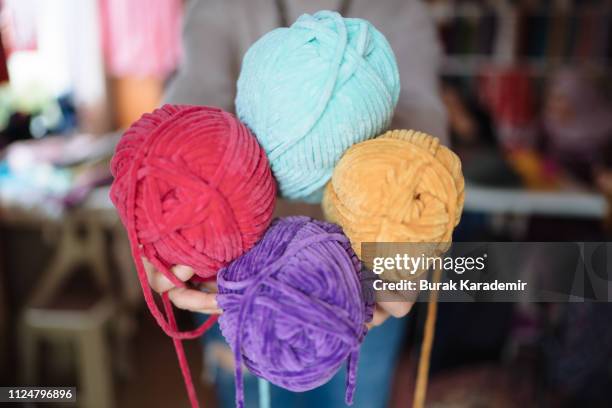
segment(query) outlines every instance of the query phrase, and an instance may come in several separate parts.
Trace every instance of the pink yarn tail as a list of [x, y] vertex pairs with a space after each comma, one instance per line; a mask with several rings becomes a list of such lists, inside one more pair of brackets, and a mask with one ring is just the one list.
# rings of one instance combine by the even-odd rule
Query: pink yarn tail
[[[164, 316], [154, 300], [152, 291], [147, 278], [142, 259], [142, 254], [137, 244], [137, 239], [131, 239], [131, 247], [135, 263], [138, 276], [148, 308], [158, 324], [168, 336], [172, 338], [182, 374], [185, 384], [190, 402], [192, 408], [199, 408], [199, 405], [188, 363], [184, 351], [182, 343], [182, 339], [192, 339], [200, 336], [211, 327], [217, 320], [218, 316], [214, 315], [209, 317], [203, 324], [194, 330], [183, 332], [179, 330], [175, 318], [172, 305], [167, 292], [162, 294], [162, 301], [166, 317]], [[180, 281], [169, 271], [161, 269], [165, 276], [178, 286], [184, 287], [185, 283]], [[136, 235], [133, 228], [128, 228], [129, 237], [135, 237]]]
[[[188, 395], [190, 402], [192, 408], [199, 408], [199, 405], [197, 396], [184, 350], [184, 348], [181, 340], [177, 338], [172, 338], [173, 342]], [[173, 330], [177, 330], [178, 329], [171, 302], [169, 299], [167, 292], [162, 295], [164, 309], [169, 323]], [[217, 316], [211, 316], [204, 324], [205, 330], [211, 327], [217, 320]]]

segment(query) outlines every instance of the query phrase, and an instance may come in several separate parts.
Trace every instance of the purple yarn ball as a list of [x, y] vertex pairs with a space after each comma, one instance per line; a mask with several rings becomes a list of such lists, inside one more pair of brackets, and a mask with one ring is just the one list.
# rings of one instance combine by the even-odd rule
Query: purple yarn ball
[[291, 391], [306, 391], [326, 383], [348, 359], [346, 400], [350, 403], [355, 389], [357, 360], [360, 346], [367, 332], [366, 323], [372, 319], [373, 300], [362, 291], [360, 262], [352, 249], [348, 239], [337, 225], [304, 217], [288, 217], [274, 222], [260, 241], [248, 252], [220, 271], [217, 278], [219, 293], [217, 298], [223, 313], [219, 320], [221, 331], [233, 350], [236, 363], [236, 395], [238, 407], [243, 405], [242, 362], [252, 373]]

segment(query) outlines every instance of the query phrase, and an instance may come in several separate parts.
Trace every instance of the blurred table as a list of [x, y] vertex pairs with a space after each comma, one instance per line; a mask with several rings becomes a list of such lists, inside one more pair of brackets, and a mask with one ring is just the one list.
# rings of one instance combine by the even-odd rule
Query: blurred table
[[[52, 256], [65, 233], [76, 220], [86, 220], [90, 228], [94, 228], [104, 234], [111, 233], [114, 239], [122, 229], [120, 225], [119, 218], [110, 200], [108, 187], [101, 187], [92, 191], [85, 200], [76, 207], [59, 211], [55, 211], [55, 205], [46, 206], [44, 201], [27, 205], [9, 200], [4, 197], [0, 196], [0, 251], [21, 232], [25, 232], [26, 241], [21, 234], [19, 243], [14, 245], [11, 252], [3, 254], [0, 266], [0, 279], [4, 288], [0, 295], [0, 303], [6, 303], [6, 290], [18, 290], [12, 296], [17, 303], [12, 306], [19, 306], [26, 293], [21, 292], [31, 290], [31, 286], [39, 279], [41, 271], [45, 266], [48, 258]], [[17, 274], [13, 273], [9, 275], [2, 267], [11, 265], [23, 269]], [[25, 258], [36, 258], [38, 261], [8, 262], [9, 257], [13, 259]], [[20, 281], [16, 286], [9, 283], [11, 279]], [[28, 235], [32, 233], [38, 234], [42, 241], [35, 236]], [[29, 247], [30, 241], [34, 244], [33, 248]], [[50, 206], [54, 211], [49, 211]], [[37, 256], [30, 257], [33, 253]]]
[[556, 217], [605, 219], [609, 207], [603, 194], [585, 192], [569, 191], [539, 192], [520, 189], [496, 188], [482, 186], [466, 183], [464, 210], [469, 211], [482, 212], [493, 214], [536, 215]]
[[57, 224], [61, 224], [67, 215], [71, 212], [76, 212], [85, 213], [96, 218], [103, 226], [112, 226], [119, 221], [118, 216], [109, 196], [110, 187], [98, 187], [91, 191], [87, 198], [77, 207], [60, 213], [47, 211], [42, 205], [35, 205], [28, 207], [21, 204], [4, 200], [0, 196], [0, 224], [16, 226], [34, 226], [38, 227], [42, 225]]

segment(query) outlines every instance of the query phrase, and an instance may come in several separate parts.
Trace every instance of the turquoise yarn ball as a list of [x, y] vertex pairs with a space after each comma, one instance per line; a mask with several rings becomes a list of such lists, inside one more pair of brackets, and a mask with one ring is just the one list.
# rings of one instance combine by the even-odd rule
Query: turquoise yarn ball
[[313, 15], [303, 14], [290, 28], [279, 28], [269, 32], [252, 45], [245, 55], [237, 85], [236, 109], [239, 119], [249, 126], [267, 153], [282, 196], [312, 202], [320, 202], [322, 189], [329, 179], [338, 160], [351, 145], [376, 136], [389, 126], [400, 92], [399, 74], [394, 54], [385, 37], [368, 21], [355, 18], [344, 18], [336, 12], [320, 11]]

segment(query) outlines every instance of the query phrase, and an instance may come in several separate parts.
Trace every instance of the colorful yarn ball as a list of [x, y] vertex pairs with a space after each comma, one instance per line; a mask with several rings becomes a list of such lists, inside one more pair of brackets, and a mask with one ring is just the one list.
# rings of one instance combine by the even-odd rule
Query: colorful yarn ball
[[405, 242], [438, 244], [439, 251], [445, 250], [452, 239], [452, 233], [461, 216], [464, 199], [464, 181], [459, 158], [449, 149], [441, 145], [438, 139], [424, 133], [408, 130], [393, 130], [375, 139], [357, 144], [350, 148], [338, 163], [330, 182], [326, 188], [323, 200], [323, 210], [327, 219], [340, 225], [351, 241], [354, 250], [361, 258], [362, 242]]
[[166, 105], [150, 114], [145, 114], [128, 129], [120, 140], [111, 164], [114, 180], [111, 190], [111, 198], [130, 234], [130, 240], [138, 244], [139, 254], [147, 257], [158, 269], [173, 277], [167, 270], [177, 264], [191, 266], [200, 278], [214, 277], [219, 269], [241, 255], [259, 240], [271, 222], [275, 201], [275, 184], [264, 152], [248, 129], [232, 115], [217, 108], [173, 105]]
[[376, 136], [389, 125], [399, 96], [400, 86], [398, 70], [393, 52], [384, 36], [366, 20], [352, 18], [344, 18], [335, 12], [322, 11], [312, 15], [302, 15], [290, 28], [278, 28], [261, 37], [245, 54], [237, 86], [236, 109], [239, 118], [252, 129], [267, 153], [282, 196], [291, 199], [320, 202], [322, 189], [331, 176], [336, 163], [344, 152], [353, 144]]
[[236, 363], [236, 393], [238, 406], [243, 407], [242, 362], [254, 374], [291, 391], [306, 391], [322, 385], [334, 375], [343, 363], [348, 360], [347, 402], [351, 401], [355, 386], [358, 351], [367, 331], [365, 323], [371, 320], [374, 303], [362, 290], [359, 260], [352, 250], [348, 239], [337, 225], [299, 216], [280, 219], [274, 222], [260, 242], [244, 255], [219, 272], [217, 280], [219, 290], [218, 301], [223, 313], [219, 320], [221, 331], [234, 352]]

